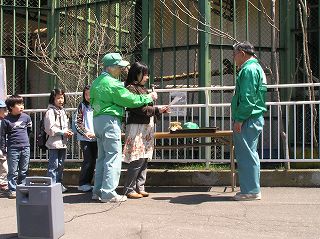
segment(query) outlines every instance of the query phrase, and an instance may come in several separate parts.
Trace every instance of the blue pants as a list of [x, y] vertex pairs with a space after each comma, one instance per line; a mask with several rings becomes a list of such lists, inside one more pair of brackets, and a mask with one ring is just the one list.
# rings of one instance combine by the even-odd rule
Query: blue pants
[[7, 177], [8, 181], [8, 187], [10, 191], [16, 191], [16, 185], [20, 184], [24, 184], [27, 175], [30, 157], [30, 147], [27, 147], [11, 148], [9, 146], [7, 154], [8, 173]]
[[49, 153], [48, 172], [48, 176], [52, 178], [53, 183], [62, 183], [63, 175], [64, 163], [66, 156], [66, 152], [67, 152], [66, 148], [63, 148], [59, 149], [49, 149]]
[[94, 117], [93, 121], [95, 134], [97, 138], [98, 152], [98, 156], [96, 162], [95, 175], [93, 193], [101, 197], [101, 199], [110, 199], [117, 196], [116, 189], [118, 186], [120, 177], [122, 161], [122, 155], [121, 132], [121, 122], [119, 118], [114, 116], [106, 115], [102, 115], [100, 116]]
[[256, 194], [260, 192], [260, 163], [259, 156], [257, 152], [257, 148], [259, 137], [261, 133], [263, 128], [264, 122], [263, 116], [256, 118], [250, 118], [244, 121], [242, 125], [241, 132], [239, 133], [234, 132], [234, 138], [235, 154], [237, 161], [239, 180], [240, 187], [241, 193], [246, 194], [251, 193]]

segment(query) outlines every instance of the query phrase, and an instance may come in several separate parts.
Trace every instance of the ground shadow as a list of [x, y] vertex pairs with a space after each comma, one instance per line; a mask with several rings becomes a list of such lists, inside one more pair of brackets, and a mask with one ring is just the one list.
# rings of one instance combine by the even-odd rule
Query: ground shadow
[[178, 192], [210, 192], [210, 191], [212, 187], [210, 186], [199, 186], [195, 187], [185, 186], [150, 186], [146, 187], [146, 189], [148, 192], [155, 193], [159, 193]]
[[92, 195], [91, 193], [73, 193], [71, 194], [63, 194], [63, 202], [68, 204], [85, 203], [94, 203], [97, 202], [91, 199]]
[[177, 204], [194, 205], [203, 203], [208, 202], [219, 202], [224, 201], [222, 202], [229, 201], [233, 201], [233, 197], [231, 196], [209, 195], [211, 194], [197, 194], [195, 195], [188, 195], [173, 197], [154, 197], [151, 199], [156, 200], [167, 200], [171, 203]]
[[[8, 196], [8, 192], [6, 191], [0, 191], [0, 198], [7, 198]], [[1, 238], [1, 237], [0, 236], [0, 238]]]
[[[85, 192], [78, 191], [77, 187], [68, 187], [68, 191], [67, 192], [63, 194], [63, 202], [66, 203], [70, 204], [83, 203], [98, 203], [100, 202], [96, 200], [92, 200], [92, 193], [91, 191]], [[119, 194], [123, 194], [123, 189], [121, 188], [119, 188], [115, 191]]]
[[3, 239], [18, 239], [18, 234], [16, 233], [10, 233], [8, 234], [0, 234], [0, 238]]

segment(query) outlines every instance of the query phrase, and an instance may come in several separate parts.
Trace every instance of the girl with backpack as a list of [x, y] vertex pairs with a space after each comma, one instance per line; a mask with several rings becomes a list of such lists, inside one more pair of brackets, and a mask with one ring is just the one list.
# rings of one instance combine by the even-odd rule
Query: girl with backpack
[[80, 142], [80, 146], [83, 153], [83, 160], [80, 173], [78, 190], [86, 192], [92, 190], [91, 181], [92, 181], [94, 172], [97, 155], [97, 143], [96, 138], [94, 133], [93, 122], [93, 110], [90, 105], [90, 85], [86, 85], [83, 90], [83, 100], [79, 105], [77, 109], [75, 120], [74, 124], [77, 132], [77, 138]]
[[67, 139], [73, 137], [73, 132], [69, 128], [69, 121], [66, 113], [63, 107], [66, 102], [65, 92], [61, 89], [55, 89], [51, 91], [49, 99], [49, 103], [44, 119], [44, 125], [45, 131], [48, 136], [46, 143], [46, 147], [48, 148], [49, 161], [48, 166], [48, 176], [51, 177], [54, 183], [61, 183], [62, 191], [66, 193], [67, 189], [62, 183], [63, 175], [64, 161], [66, 157], [67, 149]]

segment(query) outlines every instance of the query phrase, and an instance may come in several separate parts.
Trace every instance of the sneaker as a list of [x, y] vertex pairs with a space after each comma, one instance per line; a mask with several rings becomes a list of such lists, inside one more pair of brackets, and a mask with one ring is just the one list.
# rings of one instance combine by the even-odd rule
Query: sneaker
[[15, 199], [16, 197], [16, 191], [9, 191], [8, 194], [8, 198], [11, 199]]
[[92, 200], [100, 200], [100, 197], [96, 194], [93, 193], [92, 196]]
[[78, 187], [79, 192], [80, 191], [87, 192], [92, 190], [92, 186], [88, 184], [83, 185], [79, 186]]
[[62, 193], [64, 193], [69, 190], [65, 187], [65, 186], [61, 184]]
[[116, 195], [116, 196], [110, 199], [101, 199], [101, 202], [106, 203], [108, 202], [113, 203], [125, 202], [127, 200], [127, 196], [123, 195]]
[[261, 191], [260, 193], [254, 194], [245, 194], [239, 193], [234, 196], [234, 200], [237, 201], [246, 201], [257, 200], [261, 200], [262, 196], [261, 195]]

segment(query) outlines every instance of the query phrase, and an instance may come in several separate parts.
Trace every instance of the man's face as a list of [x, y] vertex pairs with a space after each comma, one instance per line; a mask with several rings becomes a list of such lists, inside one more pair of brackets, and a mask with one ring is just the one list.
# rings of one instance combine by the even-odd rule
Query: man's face
[[235, 64], [237, 65], [235, 66], [241, 66], [243, 62], [244, 52], [240, 50], [234, 50], [233, 56]]
[[108, 68], [108, 72], [115, 78], [119, 78], [119, 77], [121, 73], [121, 67], [116, 65], [113, 66], [109, 67]]

